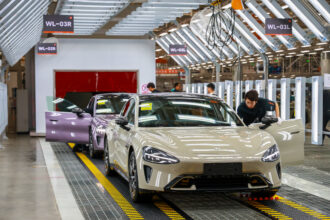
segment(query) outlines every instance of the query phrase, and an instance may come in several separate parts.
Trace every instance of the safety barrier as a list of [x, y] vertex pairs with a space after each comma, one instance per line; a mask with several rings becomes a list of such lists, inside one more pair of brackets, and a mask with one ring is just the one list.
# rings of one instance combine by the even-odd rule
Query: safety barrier
[[[310, 78], [302, 77], [298, 77], [294, 79], [287, 78], [277, 79], [269, 79], [267, 89], [267, 98], [273, 101], [278, 101], [280, 107], [281, 117], [283, 120], [287, 120], [291, 118], [298, 118], [302, 119], [305, 126], [306, 118], [306, 108], [307, 100], [311, 105], [311, 111], [310, 115], [311, 125], [311, 129], [306, 129], [307, 132], [311, 132], [311, 143], [315, 145], [323, 145], [323, 139], [322, 135], [329, 133], [323, 131], [323, 76], [314, 76]], [[234, 82], [232, 81], [218, 82], [214, 83], [216, 87], [216, 94], [230, 106], [236, 109], [241, 101], [243, 101], [242, 93], [253, 89], [257, 90], [261, 97], [265, 97], [265, 84], [263, 80], [252, 81], [252, 80], [242, 81], [238, 81]], [[197, 83], [195, 84], [185, 85], [186, 92], [190, 93], [207, 94], [206, 83]], [[307, 99], [307, 93], [312, 96]], [[305, 86], [309, 83], [309, 87]], [[294, 105], [290, 104], [294, 101]], [[291, 111], [295, 114], [290, 114]]]
[[8, 124], [8, 107], [7, 90], [7, 85], [0, 82], [0, 135], [5, 131], [6, 127]]

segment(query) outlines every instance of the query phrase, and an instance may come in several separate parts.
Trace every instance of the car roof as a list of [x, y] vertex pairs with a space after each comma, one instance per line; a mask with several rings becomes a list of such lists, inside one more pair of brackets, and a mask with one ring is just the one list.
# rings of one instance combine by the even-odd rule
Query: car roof
[[162, 93], [154, 93], [144, 94], [136, 95], [141, 99], [147, 98], [145, 99], [159, 97], [167, 98], [171, 97], [172, 98], [201, 98], [208, 99], [212, 98], [213, 99], [217, 99], [222, 100], [217, 96], [201, 94], [190, 93], [182, 92], [166, 92]]
[[104, 93], [100, 94], [94, 95], [95, 98], [100, 98], [106, 96], [114, 96], [125, 95], [130, 96], [130, 97], [134, 95], [134, 93]]

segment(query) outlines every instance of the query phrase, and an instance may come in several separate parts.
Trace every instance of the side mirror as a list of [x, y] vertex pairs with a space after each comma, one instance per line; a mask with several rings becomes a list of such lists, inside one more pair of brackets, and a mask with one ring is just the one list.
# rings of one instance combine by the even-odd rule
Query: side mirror
[[77, 107], [72, 109], [72, 113], [76, 113], [78, 116], [79, 117], [85, 112], [80, 108]]
[[268, 127], [272, 124], [278, 122], [278, 118], [271, 116], [266, 116], [262, 118], [261, 121], [263, 125], [258, 128], [263, 129], [269, 128]]
[[128, 120], [127, 119], [123, 117], [120, 117], [115, 120], [116, 124], [120, 125], [120, 126], [124, 127], [128, 124]]

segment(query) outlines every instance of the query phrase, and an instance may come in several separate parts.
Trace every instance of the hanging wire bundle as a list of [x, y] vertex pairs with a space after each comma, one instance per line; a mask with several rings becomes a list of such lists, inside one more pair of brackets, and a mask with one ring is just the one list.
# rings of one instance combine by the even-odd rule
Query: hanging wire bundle
[[[231, 42], [232, 44], [234, 30], [235, 26], [235, 13], [233, 9], [232, 8], [228, 9], [229, 11], [229, 19], [222, 8], [223, 4], [221, 0], [217, 0], [213, 2], [212, 1], [211, 6], [212, 14], [208, 23], [205, 35], [205, 38], [208, 44], [212, 49], [217, 48], [218, 48], [221, 53], [223, 46], [228, 46]], [[227, 30], [227, 32], [224, 31]]]

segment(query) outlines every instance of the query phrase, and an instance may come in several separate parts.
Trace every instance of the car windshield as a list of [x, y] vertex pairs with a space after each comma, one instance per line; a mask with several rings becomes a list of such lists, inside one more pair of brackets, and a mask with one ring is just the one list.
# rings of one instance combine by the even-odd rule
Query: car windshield
[[96, 114], [119, 114], [124, 104], [128, 101], [129, 97], [128, 95], [113, 95], [109, 96], [103, 96], [97, 99], [96, 108]]
[[184, 97], [144, 97], [139, 104], [139, 127], [173, 127], [196, 126], [243, 126], [242, 123], [230, 107], [223, 103], [218, 99], [213, 98], [191, 97], [188, 98]]

